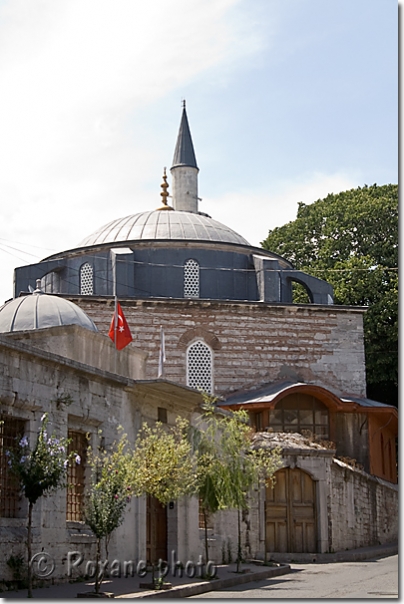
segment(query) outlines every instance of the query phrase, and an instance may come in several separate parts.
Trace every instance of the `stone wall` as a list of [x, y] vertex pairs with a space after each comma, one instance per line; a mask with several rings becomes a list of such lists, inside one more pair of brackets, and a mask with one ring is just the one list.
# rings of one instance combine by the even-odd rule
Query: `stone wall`
[[90, 331], [78, 325], [65, 325], [29, 331], [12, 332], [3, 335], [11, 340], [25, 342], [34, 347], [87, 365], [105, 371], [139, 380], [145, 377], [147, 354], [132, 345], [120, 351], [116, 351], [114, 344], [110, 338], [97, 332]]
[[[130, 443], [134, 443], [138, 430], [144, 421], [151, 423], [157, 420], [159, 406], [167, 408], [168, 423], [174, 423], [177, 414], [192, 419], [199, 395], [171, 384], [159, 383], [157, 389], [154, 384], [137, 383], [132, 380], [29, 346], [29, 341], [20, 342], [3, 336], [0, 340], [0, 417], [25, 420], [25, 433], [34, 445], [43, 412], [49, 413], [49, 430], [65, 437], [69, 429], [88, 433], [93, 447], [97, 442], [97, 430], [101, 429], [106, 447], [119, 437], [118, 426], [122, 425]], [[58, 580], [66, 580], [68, 552], [79, 551], [88, 560], [95, 560], [95, 538], [83, 522], [71, 522], [66, 520], [66, 490], [61, 489], [38, 501], [33, 510], [33, 553], [47, 551], [54, 559], [57, 567], [51, 578]], [[134, 498], [127, 506], [124, 523], [113, 533], [109, 549], [110, 559], [133, 560], [146, 559], [146, 503], [144, 498]], [[23, 496], [19, 503], [18, 517], [0, 517], [0, 580], [11, 580], [13, 576], [6, 560], [12, 555], [26, 555], [27, 502]], [[199, 548], [196, 502], [184, 502], [173, 511], [178, 527], [176, 544], [174, 534], [169, 545], [184, 558], [197, 555]], [[84, 564], [74, 573], [75, 577], [84, 572]], [[79, 346], [80, 331], [73, 328]]]
[[[372, 476], [361, 470], [353, 468], [333, 457], [333, 451], [308, 446], [304, 449], [285, 449], [283, 456], [284, 467], [298, 468], [309, 474], [316, 484], [317, 551], [312, 553], [338, 552], [356, 548], [398, 542], [398, 486]], [[241, 544], [243, 557], [263, 559], [265, 550], [265, 489], [260, 492], [255, 491], [250, 499], [250, 506], [248, 514], [243, 514], [241, 524]], [[234, 562], [237, 554], [237, 512], [232, 509], [214, 514], [213, 527], [209, 532], [210, 557], [220, 564], [223, 558], [227, 562], [229, 549]], [[307, 556], [295, 552], [281, 553], [267, 551], [268, 559], [285, 560]], [[204, 533], [200, 529], [201, 548], [202, 550]], [[290, 438], [297, 435], [286, 435], [290, 447]]]
[[[160, 325], [164, 327], [166, 350], [165, 378], [181, 384], [186, 384], [186, 350], [189, 343], [201, 337], [213, 349], [214, 374], [214, 392], [221, 395], [240, 389], [255, 388], [262, 384], [281, 379], [295, 379], [327, 387], [337, 393], [349, 393], [358, 396], [366, 395], [362, 316], [363, 310], [333, 306], [301, 305], [285, 305], [261, 303], [242, 303], [195, 300], [162, 300], [120, 300], [133, 335], [135, 346], [149, 353], [147, 375], [149, 379], [157, 378], [157, 374], [160, 340]], [[79, 305], [93, 320], [102, 333], [107, 333], [113, 311], [113, 300], [80, 297], [69, 298]]]
[[370, 475], [360, 470], [354, 469], [334, 458], [329, 476], [329, 549], [333, 552], [374, 545], [396, 542], [398, 538], [398, 486]]
[[[238, 546], [238, 511], [233, 509], [216, 512], [213, 518], [213, 528], [208, 530], [209, 554], [209, 558], [217, 564], [235, 562], [237, 558]], [[241, 551], [243, 559], [263, 559], [264, 555], [263, 518], [264, 520], [264, 500], [258, 490], [254, 490], [249, 503], [249, 509], [241, 512], [240, 515]], [[201, 553], [205, 551], [205, 534], [204, 529], [200, 529], [199, 533], [200, 539], [200, 549]]]

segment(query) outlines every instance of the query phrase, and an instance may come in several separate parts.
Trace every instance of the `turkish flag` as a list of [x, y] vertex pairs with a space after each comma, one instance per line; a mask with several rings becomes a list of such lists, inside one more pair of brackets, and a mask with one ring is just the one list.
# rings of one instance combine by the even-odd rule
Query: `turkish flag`
[[115, 344], [117, 350], [121, 350], [130, 343], [133, 339], [128, 325], [119, 302], [117, 302], [116, 311], [117, 319], [115, 322], [115, 311], [112, 318], [110, 327], [108, 335]]

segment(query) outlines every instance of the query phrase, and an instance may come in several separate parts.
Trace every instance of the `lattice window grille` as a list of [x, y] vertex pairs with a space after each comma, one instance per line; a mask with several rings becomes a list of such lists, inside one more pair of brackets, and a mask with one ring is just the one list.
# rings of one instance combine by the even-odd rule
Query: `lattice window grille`
[[193, 259], [189, 259], [184, 266], [184, 298], [199, 298], [200, 292], [200, 276], [199, 263]]
[[188, 348], [187, 355], [187, 385], [192, 388], [199, 389], [210, 394], [213, 392], [213, 362], [211, 349], [201, 341], [197, 341]]
[[93, 295], [93, 267], [88, 263], [86, 263], [81, 266], [80, 271], [80, 294], [85, 295]]

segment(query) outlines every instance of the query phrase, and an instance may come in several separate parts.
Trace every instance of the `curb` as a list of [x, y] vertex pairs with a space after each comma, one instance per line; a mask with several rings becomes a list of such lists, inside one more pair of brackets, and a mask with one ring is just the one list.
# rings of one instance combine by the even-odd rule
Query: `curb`
[[380, 546], [375, 546], [337, 552], [333, 553], [301, 554], [294, 553], [274, 554], [269, 559], [275, 562], [292, 563], [300, 564], [317, 563], [353, 562], [375, 558], [391, 556], [398, 554], [398, 543], [388, 544]]
[[139, 592], [117, 596], [115, 598], [128, 598], [132, 599], [139, 598], [179, 598], [196, 595], [233, 586], [261, 580], [267, 578], [283, 575], [288, 573], [292, 570], [288, 564], [280, 564], [279, 568], [269, 568], [261, 571], [237, 575], [239, 576], [198, 583], [194, 583], [176, 586], [169, 590], [163, 591], [151, 591], [140, 593]]

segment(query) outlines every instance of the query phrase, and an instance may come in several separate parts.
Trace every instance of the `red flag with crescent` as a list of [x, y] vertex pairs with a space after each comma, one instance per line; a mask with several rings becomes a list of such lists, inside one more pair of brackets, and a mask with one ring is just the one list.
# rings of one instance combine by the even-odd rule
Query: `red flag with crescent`
[[116, 316], [115, 311], [112, 318], [110, 327], [108, 335], [115, 344], [116, 350], [121, 350], [130, 343], [133, 339], [127, 322], [119, 302], [117, 302], [116, 309]]

